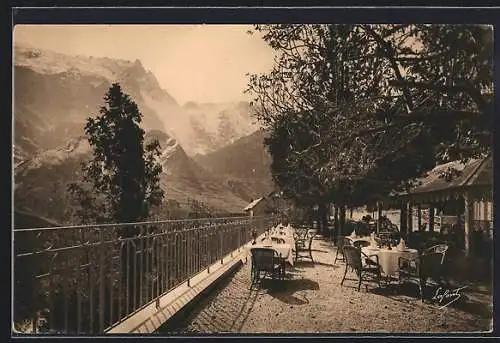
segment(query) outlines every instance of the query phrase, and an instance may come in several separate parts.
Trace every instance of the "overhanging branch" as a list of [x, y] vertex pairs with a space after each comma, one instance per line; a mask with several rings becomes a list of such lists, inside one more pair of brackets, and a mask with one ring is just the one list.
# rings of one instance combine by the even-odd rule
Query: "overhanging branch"
[[460, 111], [445, 111], [423, 112], [414, 112], [409, 115], [403, 115], [399, 116], [399, 120], [390, 123], [386, 125], [379, 126], [379, 127], [363, 129], [349, 134], [350, 137], [357, 137], [368, 134], [381, 132], [386, 130], [404, 126], [414, 123], [430, 123], [445, 120], [443, 119], [464, 120], [471, 119], [482, 115], [483, 113], [467, 111]]
[[485, 113], [490, 109], [490, 105], [484, 98], [480, 91], [475, 88], [471, 85], [467, 84], [448, 86], [440, 84], [435, 84], [423, 82], [417, 82], [402, 80], [392, 80], [389, 84], [393, 86], [398, 87], [405, 89], [408, 88], [425, 89], [432, 90], [448, 94], [455, 94], [463, 92], [469, 95], [472, 100], [476, 103], [481, 111]]
[[[397, 80], [402, 81], [404, 80], [402, 76], [400, 71], [399, 66], [396, 60], [392, 48], [391, 50], [392, 46], [373, 30], [370, 25], [363, 25], [363, 27], [370, 36], [374, 38], [377, 43], [388, 60], [396, 76]], [[412, 112], [414, 107], [413, 105], [413, 101], [409, 87], [403, 87], [403, 92], [406, 102], [407, 109], [408, 113]]]

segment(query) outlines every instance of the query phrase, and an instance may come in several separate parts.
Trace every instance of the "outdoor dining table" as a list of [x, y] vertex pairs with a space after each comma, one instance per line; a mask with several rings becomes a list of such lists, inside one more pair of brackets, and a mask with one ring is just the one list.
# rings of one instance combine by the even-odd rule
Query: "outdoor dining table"
[[368, 256], [373, 255], [377, 255], [379, 264], [381, 267], [381, 272], [387, 277], [397, 277], [399, 272], [399, 258], [402, 257], [408, 259], [413, 259], [418, 258], [419, 255], [417, 250], [415, 249], [406, 248], [402, 250], [396, 247], [391, 249], [374, 247], [375, 246], [368, 246], [362, 248], [362, 252]]
[[290, 244], [286, 243], [277, 243], [270, 240], [266, 238], [263, 242], [258, 240], [256, 244], [249, 243], [246, 247], [249, 254], [251, 254], [251, 249], [256, 248], [269, 248], [275, 250], [278, 254], [280, 256], [292, 266], [294, 265], [293, 255], [292, 251], [294, 246]]
[[355, 236], [348, 235], [350, 236], [344, 236], [349, 239], [350, 239], [352, 243], [356, 242], [357, 241], [365, 241], [370, 242], [370, 237], [368, 236]]
[[271, 232], [270, 237], [279, 238], [285, 240], [285, 243], [291, 245], [293, 248], [295, 245], [295, 241], [293, 233], [293, 230], [289, 228], [285, 228], [283, 229], [279, 229], [272, 231]]

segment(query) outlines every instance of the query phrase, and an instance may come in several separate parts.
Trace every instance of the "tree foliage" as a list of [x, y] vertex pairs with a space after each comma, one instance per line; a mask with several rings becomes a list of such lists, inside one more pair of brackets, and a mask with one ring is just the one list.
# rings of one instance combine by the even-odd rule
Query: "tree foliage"
[[269, 73], [250, 76], [247, 92], [253, 95], [258, 119], [271, 130], [270, 138], [265, 141], [273, 158], [272, 168], [275, 180], [289, 196], [302, 201], [322, 201], [326, 199], [345, 204], [361, 204], [398, 189], [408, 187], [411, 180], [440, 162], [477, 157], [491, 149], [492, 100], [493, 96], [492, 67], [493, 51], [491, 27], [476, 25], [287, 25], [256, 25], [255, 29], [277, 53], [274, 66]]
[[[163, 198], [163, 192], [159, 184], [159, 179], [163, 166], [159, 163], [160, 147], [158, 140], [154, 139], [145, 144], [144, 136], [145, 132], [140, 126], [142, 115], [136, 103], [126, 94], [122, 90], [119, 84], [115, 83], [110, 88], [104, 97], [105, 105], [100, 108], [99, 115], [94, 118], [88, 118], [85, 128], [86, 135], [93, 151], [93, 157], [89, 163], [82, 165], [82, 182], [70, 184], [69, 189], [79, 205], [76, 214], [83, 223], [133, 222], [142, 220], [147, 218], [152, 206], [158, 206]], [[120, 233], [126, 235], [133, 233]]]

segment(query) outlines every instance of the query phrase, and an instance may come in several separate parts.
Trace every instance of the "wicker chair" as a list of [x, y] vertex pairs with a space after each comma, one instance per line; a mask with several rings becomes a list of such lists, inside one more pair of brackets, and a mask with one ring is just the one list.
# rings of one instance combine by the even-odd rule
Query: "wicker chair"
[[[345, 259], [343, 251], [343, 247], [346, 245], [351, 245], [354, 243], [353, 242], [350, 238], [343, 236], [338, 236], [337, 239], [337, 249], [335, 258], [334, 263], [335, 264], [337, 260], [342, 260], [340, 261], [345, 262]], [[340, 258], [339, 256], [340, 254]]]
[[443, 255], [443, 259], [441, 263], [442, 264], [444, 264], [446, 256], [446, 254], [449, 248], [449, 246], [445, 244], [438, 244], [428, 248], [423, 251], [423, 254], [434, 253], [442, 253]]
[[309, 230], [306, 228], [296, 228], [294, 232], [294, 239], [297, 240], [298, 240], [306, 238], [307, 235]]
[[[271, 275], [272, 279], [278, 278], [283, 276], [283, 265], [282, 260], [278, 254], [274, 249], [266, 248], [252, 248], [251, 251], [252, 258], [251, 271], [251, 283], [250, 288], [260, 280], [264, 279], [267, 275]], [[263, 278], [260, 277], [261, 272], [265, 272]]]
[[354, 242], [353, 243], [352, 245], [360, 249], [363, 247], [365, 247], [370, 246], [370, 242], [363, 240], [359, 240]]
[[273, 237], [275, 236], [271, 237], [272, 242], [274, 242], [280, 244], [284, 244], [286, 242], [285, 239], [278, 237]]
[[[345, 270], [343, 278], [341, 282], [341, 287], [346, 279], [347, 272], [349, 268], [351, 271], [355, 271], [358, 277], [358, 285], [357, 289], [359, 292], [361, 285], [362, 281], [375, 280], [380, 288], [381, 272], [381, 268], [378, 262], [378, 255], [373, 255], [369, 256], [363, 253], [360, 248], [350, 245], [344, 245], [343, 250], [344, 255], [346, 263]], [[363, 263], [363, 259], [372, 261], [369, 263]], [[371, 275], [371, 279], [369, 278], [365, 278], [367, 275]]]
[[439, 273], [440, 281], [441, 281], [447, 284], [449, 283], [449, 278], [447, 266], [447, 258], [449, 249], [449, 245], [445, 244], [438, 244], [428, 248], [423, 251], [423, 254], [434, 253], [434, 252], [443, 254], [440, 266], [441, 266], [441, 269]]
[[[299, 257], [306, 257], [310, 259], [314, 264], [314, 260], [312, 254], [312, 242], [314, 238], [316, 235], [315, 231], [314, 233], [307, 235], [303, 238], [299, 238], [295, 239], [295, 258], [297, 261]], [[300, 255], [301, 252], [306, 252], [309, 254], [307, 255]]]
[[412, 259], [408, 259], [400, 256], [398, 263], [399, 265], [399, 280], [400, 284], [407, 283], [412, 283], [418, 285], [421, 300], [424, 301], [424, 291], [428, 279], [431, 278], [438, 282], [445, 281], [443, 278], [443, 266], [445, 251], [438, 252], [434, 251], [434, 252], [431, 251], [420, 255], [418, 258]]
[[[338, 260], [345, 261], [345, 259], [343, 253], [343, 247], [345, 243], [345, 240], [343, 236], [337, 236], [337, 249], [334, 261], [334, 265], [337, 261]], [[339, 256], [340, 254], [340, 258]]]

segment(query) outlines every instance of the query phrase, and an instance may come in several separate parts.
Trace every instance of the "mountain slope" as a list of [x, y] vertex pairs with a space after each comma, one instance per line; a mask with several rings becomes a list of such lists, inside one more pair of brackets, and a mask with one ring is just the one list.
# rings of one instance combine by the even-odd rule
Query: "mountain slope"
[[[80, 165], [91, 158], [90, 145], [85, 137], [78, 137], [71, 140], [66, 144], [54, 149], [44, 151], [18, 165], [15, 169], [14, 205], [16, 209], [22, 210], [35, 216], [48, 218], [60, 222], [65, 222], [65, 212], [73, 206], [68, 196], [67, 189], [68, 184], [80, 180]], [[165, 192], [165, 199], [174, 200], [180, 203], [185, 203], [189, 197], [205, 203], [221, 212], [240, 213], [247, 202], [234, 194], [229, 187], [223, 185], [220, 179], [200, 167], [187, 155], [176, 141], [161, 131], [156, 130], [149, 132], [146, 136], [146, 140], [154, 138], [159, 139], [162, 148], [161, 161], [164, 171], [161, 176], [161, 185]]]
[[253, 110], [248, 102], [226, 103], [204, 103], [188, 102], [183, 107], [183, 117], [186, 122], [184, 125], [177, 124], [178, 129], [173, 128], [172, 131], [186, 135], [183, 144], [190, 155], [211, 153], [223, 147], [232, 143], [239, 138], [246, 136], [258, 130], [259, 126], [252, 114]]
[[189, 155], [196, 151], [205, 152], [215, 150], [254, 129], [248, 103], [207, 104], [201, 103], [191, 103], [181, 107], [169, 93], [161, 88], [155, 76], [144, 68], [140, 61], [128, 61], [116, 59], [73, 56], [38, 49], [15, 46], [14, 57], [14, 144], [15, 166], [15, 206], [30, 213], [62, 222], [62, 210], [70, 205], [66, 188], [68, 183], [77, 180], [81, 162], [89, 157], [90, 147], [84, 135], [84, 127], [87, 117], [97, 115], [100, 107], [104, 102], [103, 97], [113, 82], [119, 82], [124, 90], [138, 105], [143, 115], [142, 127], [146, 130], [148, 137], [155, 136], [161, 140], [163, 151], [162, 162], [166, 168], [161, 180], [167, 199], [185, 203], [189, 197], [204, 202], [222, 212], [240, 212], [246, 204], [246, 199], [237, 194], [218, 176], [201, 167]]
[[263, 143], [266, 136], [266, 131], [262, 130], [258, 130], [252, 134], [239, 139], [233, 143], [207, 155], [198, 155], [193, 158], [196, 162], [211, 172], [222, 176], [226, 180], [226, 184], [237, 194], [248, 201], [269, 193], [274, 189], [270, 167], [271, 163], [271, 157]]
[[161, 179], [161, 185], [165, 192], [165, 197], [182, 203], [186, 202], [188, 198], [192, 198], [207, 204], [213, 208], [223, 212], [236, 213], [240, 213], [246, 204], [246, 201], [233, 192], [230, 187], [224, 185], [223, 178], [205, 169], [188, 156], [184, 150], [174, 139], [163, 133], [159, 133], [157, 131], [149, 133], [151, 138], [157, 138], [160, 142], [163, 148], [162, 163], [164, 170]]
[[226, 103], [200, 103], [190, 102], [181, 107], [166, 90], [162, 89], [158, 81], [152, 72], [145, 69], [139, 60], [133, 61], [87, 56], [71, 56], [50, 51], [16, 45], [14, 49], [14, 90], [16, 163], [40, 150], [52, 149], [74, 136], [81, 133], [86, 118], [98, 112], [99, 107], [103, 102], [103, 96], [113, 82], [119, 82], [126, 93], [130, 95], [138, 105], [144, 115], [143, 128], [148, 129], [158, 129], [167, 133], [178, 141], [189, 155], [212, 152], [236, 140], [257, 130], [258, 126], [252, 115], [252, 110], [248, 102]]
[[[120, 82], [125, 92], [129, 94], [139, 106], [143, 116], [142, 126], [146, 129], [157, 129], [164, 130], [163, 122], [155, 111], [147, 105], [141, 95], [142, 91], [154, 89], [157, 82], [152, 74], [148, 74], [139, 61], [132, 62], [102, 58], [82, 57], [73, 57], [61, 54], [16, 46], [14, 53], [15, 60], [14, 75], [14, 123], [15, 159], [17, 163], [37, 152], [48, 149], [53, 149], [70, 139], [82, 134], [85, 121], [88, 117], [96, 114], [104, 101], [103, 97], [113, 82]], [[161, 97], [175, 105], [175, 100], [165, 92], [155, 90], [156, 97]]]

